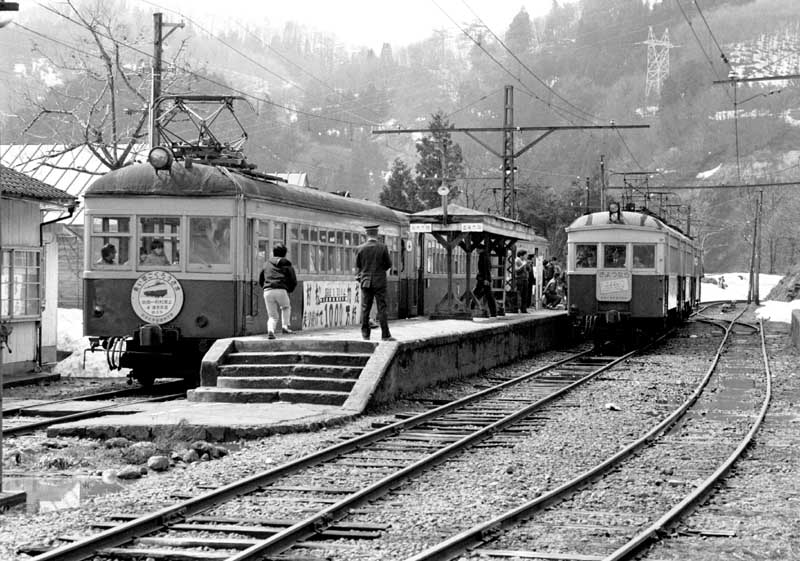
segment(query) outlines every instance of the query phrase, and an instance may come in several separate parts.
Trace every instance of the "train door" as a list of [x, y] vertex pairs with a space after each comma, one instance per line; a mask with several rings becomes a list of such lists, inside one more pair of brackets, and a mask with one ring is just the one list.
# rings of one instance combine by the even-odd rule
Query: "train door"
[[247, 220], [245, 251], [246, 258], [244, 280], [244, 306], [246, 317], [246, 334], [252, 334], [263, 333], [266, 329], [266, 311], [264, 307], [261, 287], [259, 283], [259, 277], [270, 250], [269, 244], [270, 232], [270, 225], [267, 220], [255, 219]]

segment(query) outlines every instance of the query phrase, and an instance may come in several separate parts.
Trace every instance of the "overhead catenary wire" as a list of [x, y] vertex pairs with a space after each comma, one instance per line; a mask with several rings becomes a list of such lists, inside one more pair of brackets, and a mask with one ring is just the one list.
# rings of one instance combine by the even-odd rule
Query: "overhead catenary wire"
[[541, 78], [525, 63], [508, 47], [505, 43], [480, 17], [467, 3], [466, 0], [461, 1], [470, 11], [474, 15], [478, 21], [495, 39], [520, 65], [544, 87], [550, 92], [569, 106], [589, 117], [583, 120], [596, 123], [600, 119], [591, 113], [575, 105], [561, 95]]
[[[321, 115], [280, 104], [268, 99], [252, 94], [205, 76], [186, 67], [173, 63], [171, 66], [187, 74], [215, 85], [244, 96], [287, 111], [312, 118], [347, 124], [356, 126], [371, 125], [371, 123], [354, 121]], [[152, 58], [152, 54], [135, 46], [110, 36], [97, 30], [93, 31], [101, 37], [105, 38], [148, 58]], [[40, 6], [49, 11], [76, 25], [83, 25], [69, 16], [40, 3]]]
[[[547, 107], [552, 108], [553, 104], [545, 100], [531, 90], [526, 84], [485, 48], [481, 42], [477, 40], [452, 17], [447, 11], [442, 8], [436, 0], [430, 0], [451, 22], [498, 66], [507, 74], [520, 84], [527, 93]], [[586, 119], [566, 109], [562, 108], [563, 111], [571, 115], [575, 118], [586, 120]], [[568, 120], [572, 124], [576, 123]]]

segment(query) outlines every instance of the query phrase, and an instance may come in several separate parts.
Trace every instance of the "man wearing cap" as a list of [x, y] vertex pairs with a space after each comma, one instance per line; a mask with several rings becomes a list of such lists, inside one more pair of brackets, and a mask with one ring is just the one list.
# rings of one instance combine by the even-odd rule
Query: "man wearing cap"
[[388, 325], [386, 297], [387, 281], [386, 273], [391, 267], [391, 261], [387, 247], [378, 240], [379, 225], [365, 227], [367, 238], [366, 242], [358, 247], [356, 258], [357, 278], [361, 288], [361, 331], [363, 339], [368, 340], [370, 336], [369, 316], [374, 299], [377, 303], [377, 316], [381, 329], [382, 340], [394, 340], [391, 336]]

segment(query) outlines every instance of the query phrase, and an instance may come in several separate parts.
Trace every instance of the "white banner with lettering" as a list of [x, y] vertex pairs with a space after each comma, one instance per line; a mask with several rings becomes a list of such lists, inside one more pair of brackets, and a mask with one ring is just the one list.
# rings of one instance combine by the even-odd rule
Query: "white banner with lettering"
[[358, 281], [303, 281], [303, 311], [302, 330], [310, 329], [338, 327], [353, 325], [360, 325], [360, 289]]

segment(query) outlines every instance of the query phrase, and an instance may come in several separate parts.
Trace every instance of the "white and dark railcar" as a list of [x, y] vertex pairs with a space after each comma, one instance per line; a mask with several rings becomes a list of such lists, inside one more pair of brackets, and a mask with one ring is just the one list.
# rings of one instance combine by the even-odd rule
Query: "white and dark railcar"
[[593, 335], [597, 341], [650, 333], [687, 318], [699, 300], [702, 266], [699, 249], [691, 238], [651, 213], [615, 210], [588, 214], [578, 218], [566, 229], [568, 238], [567, 283], [569, 311], [575, 323], [584, 334]]
[[[364, 225], [379, 224], [394, 263], [389, 275], [388, 301], [391, 317], [402, 316], [409, 305], [412, 268], [406, 266], [408, 216], [375, 203], [288, 184], [270, 176], [215, 166], [172, 160], [163, 149], [163, 170], [147, 164], [136, 164], [105, 174], [85, 192], [85, 215], [84, 332], [96, 347], [105, 349], [111, 367], [132, 369], [130, 376], [146, 384], [159, 377], [195, 377], [200, 359], [216, 339], [265, 332], [266, 316], [258, 275], [276, 243], [285, 244], [298, 275], [298, 287], [291, 296], [292, 309], [291, 328], [300, 329], [354, 325], [359, 321], [359, 288], [354, 276], [356, 247], [365, 240]], [[103, 246], [114, 245], [117, 254], [112, 263], [103, 262]], [[163, 246], [163, 255], [149, 255], [154, 242]]]

